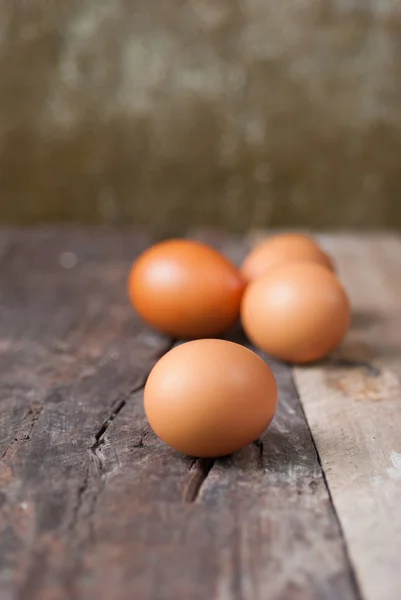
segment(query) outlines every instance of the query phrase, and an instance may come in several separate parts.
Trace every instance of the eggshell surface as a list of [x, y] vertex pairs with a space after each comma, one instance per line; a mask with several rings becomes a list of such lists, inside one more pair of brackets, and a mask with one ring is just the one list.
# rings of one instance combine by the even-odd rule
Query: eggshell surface
[[293, 363], [307, 363], [321, 359], [337, 347], [345, 336], [350, 324], [350, 306], [346, 292], [336, 276], [326, 268], [312, 263], [291, 263], [272, 270], [250, 284], [245, 292], [241, 309], [242, 324], [247, 335], [254, 344], [265, 351], [285, 361]]
[[143, 319], [157, 329], [171, 336], [188, 339], [202, 337], [217, 337], [234, 324], [239, 316], [241, 298], [245, 287], [245, 281], [235, 266], [221, 254], [212, 248], [199, 242], [183, 239], [164, 241], [155, 245], [143, 253], [133, 266], [129, 280], [129, 294], [134, 307]]
[[312, 237], [296, 233], [273, 236], [265, 240], [256, 246], [247, 256], [242, 264], [241, 271], [249, 282], [261, 276], [272, 268], [279, 266], [288, 262], [308, 262], [319, 264], [333, 271], [334, 267], [332, 260], [318, 245]]
[[175, 348], [166, 354], [151, 371], [144, 390], [144, 406], [149, 423], [157, 435], [166, 443], [182, 453], [199, 457], [214, 457], [233, 453], [257, 439], [269, 425], [274, 416], [277, 406], [277, 385], [273, 374], [268, 366], [258, 355], [241, 345], [218, 339], [204, 339], [186, 343]]

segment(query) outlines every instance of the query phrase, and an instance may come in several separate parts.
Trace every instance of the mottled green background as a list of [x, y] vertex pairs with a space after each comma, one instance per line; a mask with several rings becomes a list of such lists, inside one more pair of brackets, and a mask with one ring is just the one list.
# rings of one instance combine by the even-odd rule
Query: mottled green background
[[234, 231], [269, 225], [302, 225], [324, 227], [401, 227], [401, 2], [385, 0], [0, 0], [0, 221], [28, 223], [74, 219], [81, 222], [144, 224], [158, 233], [178, 233], [191, 224], [223, 224]]

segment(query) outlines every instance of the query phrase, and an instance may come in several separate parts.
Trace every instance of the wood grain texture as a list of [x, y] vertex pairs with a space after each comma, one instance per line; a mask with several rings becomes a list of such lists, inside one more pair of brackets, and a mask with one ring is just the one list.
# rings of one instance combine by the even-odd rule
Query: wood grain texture
[[236, 544], [221, 550], [226, 556], [220, 580], [220, 586], [228, 585], [226, 577], [233, 587], [237, 570], [241, 569], [244, 575], [239, 584], [242, 594], [239, 598], [283, 598], [287, 599], [358, 598], [347, 562], [342, 540], [307, 424], [303, 414], [289, 367], [270, 362], [278, 381], [280, 402], [277, 415], [271, 426], [258, 442], [232, 457], [217, 462], [202, 488], [201, 499], [224, 512], [229, 506], [233, 516], [233, 538]]
[[[83, 568], [77, 579], [77, 597], [126, 599], [134, 589], [136, 598], [147, 600], [170, 600], [177, 598], [226, 600], [289, 600], [358, 599], [333, 510], [331, 506], [313, 445], [288, 368], [272, 363], [280, 388], [280, 409], [274, 424], [262, 439], [233, 457], [216, 461], [190, 460], [168, 449], [149, 431], [143, 416], [141, 392], [136, 401], [128, 403], [107, 432], [102, 449], [102, 460], [106, 481], [92, 517], [93, 536], [95, 540], [83, 558]], [[233, 334], [232, 339], [244, 341]]]
[[[165, 447], [148, 428], [142, 405], [142, 388], [148, 370], [159, 355], [169, 347], [170, 341], [140, 324], [125, 298], [125, 278], [131, 260], [147, 242], [147, 238], [109, 233], [87, 235], [67, 232], [14, 233], [12, 249], [6, 252], [1, 270], [0, 303], [0, 367], [5, 374], [0, 381], [0, 528], [0, 600], [177, 600], [358, 600], [358, 595], [318, 460], [288, 367], [271, 362], [279, 383], [280, 405], [277, 417], [262, 439], [234, 456], [213, 462], [186, 458]], [[244, 244], [210, 231], [199, 235], [239, 261], [244, 252]], [[245, 344], [242, 334], [235, 330], [229, 337]]]
[[159, 354], [166, 350], [170, 341], [149, 330], [137, 319], [127, 301], [124, 284], [130, 262], [149, 241], [145, 236], [118, 233], [83, 235], [78, 232], [45, 232], [34, 234], [15, 234], [8, 254], [1, 267], [0, 306], [0, 366], [2, 374], [0, 385], [0, 484], [1, 491], [0, 542], [1, 571], [0, 578], [0, 599], [36, 600], [76, 598], [75, 585], [86, 547], [93, 539], [92, 517], [105, 480], [101, 463], [93, 446], [103, 423], [113, 416], [122, 401], [130, 401], [135, 391], [143, 386], [144, 378]]
[[369, 236], [356, 238], [349, 236], [322, 237], [322, 241], [335, 258], [342, 278], [350, 294], [353, 307], [353, 322], [351, 332], [336, 357], [320, 366], [295, 369], [295, 377], [307, 418], [313, 434], [334, 503], [365, 600], [399, 600], [401, 587], [401, 523], [400, 500], [401, 470], [401, 286], [400, 282], [401, 262], [401, 243], [398, 238], [389, 236]]
[[[199, 500], [220, 516], [222, 522], [231, 521], [232, 544], [219, 548], [219, 556], [224, 557], [216, 586], [222, 597], [254, 598], [350, 598], [358, 595], [348, 566], [340, 534], [331, 505], [311, 436], [303, 414], [289, 367], [261, 356], [268, 361], [276, 376], [279, 388], [279, 409], [272, 425], [258, 442], [229, 458], [216, 461], [200, 491]], [[197, 236], [223, 251], [238, 264], [248, 249], [248, 242], [208, 229]], [[229, 338], [244, 344], [248, 344], [241, 331], [233, 331]]]

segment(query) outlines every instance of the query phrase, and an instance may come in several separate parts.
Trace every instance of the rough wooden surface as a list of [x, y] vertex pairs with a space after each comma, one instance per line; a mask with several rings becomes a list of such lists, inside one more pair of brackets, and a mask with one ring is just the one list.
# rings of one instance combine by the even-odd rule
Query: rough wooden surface
[[336, 258], [340, 274], [350, 294], [354, 312], [353, 326], [347, 341], [334, 362], [310, 369], [296, 369], [295, 375], [304, 408], [312, 431], [349, 550], [364, 597], [368, 600], [399, 600], [401, 587], [401, 522], [400, 499], [401, 469], [401, 287], [400, 283], [401, 261], [401, 243], [398, 238], [387, 236], [367, 237], [338, 236], [322, 238]]
[[[0, 297], [0, 356], [2, 375], [0, 382], [0, 600], [129, 600], [174, 600], [181, 597], [190, 600], [355, 600], [359, 597], [342, 538], [306, 421], [288, 367], [272, 363], [279, 384], [281, 401], [277, 419], [262, 439], [233, 457], [218, 461], [192, 460], [167, 449], [148, 429], [142, 407], [142, 385], [152, 364], [172, 343], [141, 324], [126, 301], [125, 280], [130, 262], [149, 241], [143, 236], [107, 232], [87, 234], [69, 230], [62, 232], [3, 232]], [[208, 234], [208, 240], [238, 259], [245, 248], [234, 240]], [[232, 332], [233, 339], [244, 341], [239, 332]]]
[[[77, 579], [82, 570], [87, 547], [94, 543], [94, 519], [98, 498], [106, 482], [98, 449], [105, 425], [143, 385], [146, 374], [159, 355], [168, 348], [170, 341], [144, 328], [127, 304], [124, 284], [130, 261], [148, 242], [144, 235], [94, 234], [89, 237], [67, 232], [45, 233], [14, 234], [6, 245], [1, 268], [0, 307], [1, 352], [0, 413], [0, 481], [2, 506], [0, 521], [0, 599], [37, 600], [78, 598], [75, 588]], [[135, 445], [135, 432], [130, 442]]]
[[401, 226], [399, 157], [401, 153], [401, 9], [398, 0], [75, 0], [3, 0], [0, 4], [0, 218], [17, 221], [75, 219], [82, 222], [141, 223], [159, 233], [183, 231], [188, 223], [215, 223], [237, 230], [266, 225], [355, 226]]

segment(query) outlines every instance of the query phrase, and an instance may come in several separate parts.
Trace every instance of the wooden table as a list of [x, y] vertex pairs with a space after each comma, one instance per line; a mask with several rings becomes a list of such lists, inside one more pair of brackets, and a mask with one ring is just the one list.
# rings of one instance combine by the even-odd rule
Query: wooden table
[[[132, 261], [151, 241], [145, 234], [111, 230], [43, 229], [31, 231], [2, 230], [0, 234], [1, 273], [0, 306], [0, 600], [357, 600], [401, 600], [401, 241], [392, 235], [327, 235], [321, 241], [334, 256], [354, 306], [353, 328], [340, 351], [323, 365], [294, 369], [267, 359], [276, 373], [281, 394], [277, 418], [261, 440], [231, 457], [220, 460], [191, 460], [165, 447], [148, 428], [142, 408], [142, 387], [153, 364], [174, 342], [144, 326], [127, 302], [125, 281]], [[236, 261], [241, 259], [249, 242], [206, 231], [198, 235], [224, 251]]]

